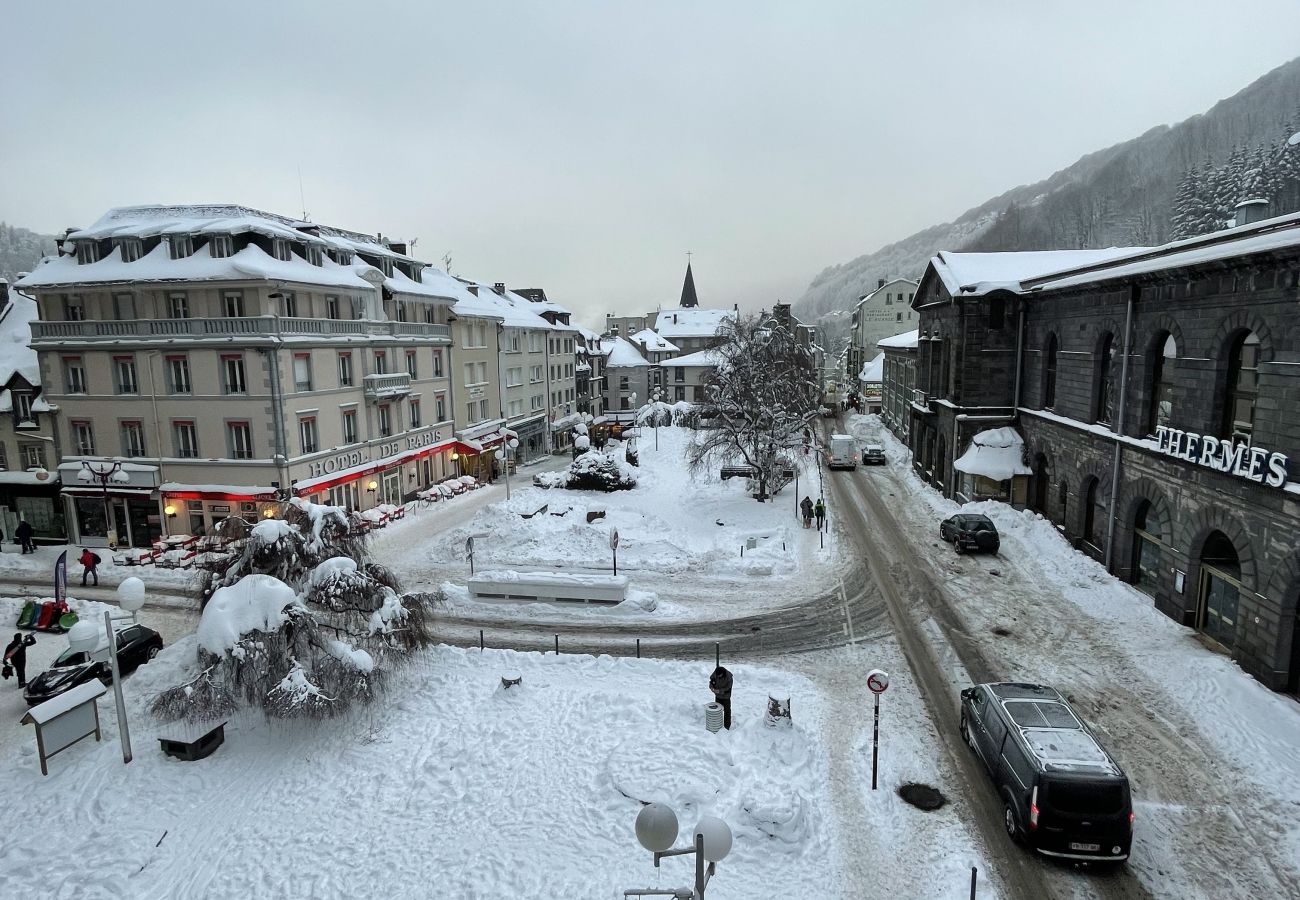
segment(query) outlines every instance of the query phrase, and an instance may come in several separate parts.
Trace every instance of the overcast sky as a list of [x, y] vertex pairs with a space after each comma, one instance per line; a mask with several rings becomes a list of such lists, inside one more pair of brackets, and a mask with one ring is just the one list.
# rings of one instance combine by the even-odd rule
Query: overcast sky
[[5, 59], [0, 87], [0, 219], [48, 233], [89, 224], [112, 205], [230, 201], [295, 216], [306, 210], [315, 221], [418, 241], [415, 255], [436, 262], [449, 252], [455, 274], [522, 287], [541, 286], [591, 326], [607, 311], [636, 313], [677, 302], [688, 249], [703, 304], [752, 307], [798, 298], [816, 272], [955, 216], [1010, 187], [1042, 179], [1084, 154], [1202, 111], [1300, 52], [1298, 0], [844, 0], [840, 2], [346, 2], [99, 2], [5, 3], [0, 10]]

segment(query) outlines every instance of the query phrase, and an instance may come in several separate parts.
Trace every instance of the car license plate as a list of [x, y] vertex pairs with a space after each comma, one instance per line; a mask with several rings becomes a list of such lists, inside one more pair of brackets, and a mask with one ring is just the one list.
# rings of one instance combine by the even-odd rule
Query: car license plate
[[1093, 852], [1099, 852], [1100, 848], [1100, 844], [1080, 843], [1070, 843], [1069, 848], [1074, 851]]

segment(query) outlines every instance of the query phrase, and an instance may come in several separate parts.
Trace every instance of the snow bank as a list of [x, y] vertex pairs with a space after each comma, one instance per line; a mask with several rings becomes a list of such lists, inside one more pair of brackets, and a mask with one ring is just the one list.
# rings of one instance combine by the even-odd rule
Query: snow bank
[[199, 646], [213, 654], [221, 655], [234, 649], [244, 635], [253, 631], [271, 632], [276, 630], [287, 621], [284, 611], [286, 607], [297, 605], [298, 601], [293, 589], [278, 579], [268, 575], [252, 574], [244, 577], [234, 585], [216, 590], [204, 610], [197, 631]]

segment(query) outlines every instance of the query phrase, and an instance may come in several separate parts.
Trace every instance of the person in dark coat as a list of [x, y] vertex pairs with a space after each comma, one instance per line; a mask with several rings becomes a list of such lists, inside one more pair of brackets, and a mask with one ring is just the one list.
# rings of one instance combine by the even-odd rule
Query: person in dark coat
[[14, 638], [6, 648], [4, 654], [4, 664], [13, 668], [17, 675], [19, 688], [26, 688], [25, 666], [26, 660], [26, 648], [35, 644], [35, 637], [30, 635], [25, 637], [19, 633], [15, 633]]
[[724, 714], [724, 727], [729, 730], [731, 726], [731, 696], [733, 684], [733, 675], [726, 667], [718, 666], [713, 672], [709, 681], [709, 688], [713, 693], [716, 701], [722, 706]]
[[824, 524], [826, 512], [823, 500], [819, 498], [814, 508], [814, 514], [816, 518], [818, 532], [822, 530]]
[[97, 567], [100, 562], [100, 558], [88, 549], [83, 549], [83, 552], [79, 558], [79, 562], [83, 567], [83, 571], [81, 585], [86, 587], [86, 581], [88, 576], [94, 578], [94, 585], [98, 587], [98, 582]]
[[21, 554], [35, 553], [35, 548], [33, 538], [33, 531], [32, 527], [26, 520], [22, 520], [18, 525], [15, 532], [15, 536], [21, 547]]
[[809, 528], [813, 517], [814, 507], [810, 497], [805, 496], [800, 505], [803, 519], [803, 528]]

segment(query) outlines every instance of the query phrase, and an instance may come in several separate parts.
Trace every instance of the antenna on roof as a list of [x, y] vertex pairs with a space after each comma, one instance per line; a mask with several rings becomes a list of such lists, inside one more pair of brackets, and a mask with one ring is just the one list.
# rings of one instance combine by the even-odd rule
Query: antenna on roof
[[442, 258], [445, 273], [452, 276], [451, 268], [452, 260], [452, 256], [450, 252], [446, 252]]
[[305, 207], [305, 194], [303, 186], [303, 182], [301, 168], [300, 163], [297, 168], [300, 192], [300, 202], [302, 209], [302, 221], [309, 221], [309, 215]]

